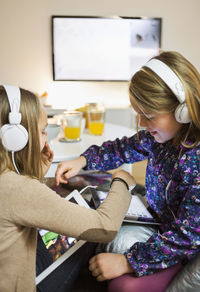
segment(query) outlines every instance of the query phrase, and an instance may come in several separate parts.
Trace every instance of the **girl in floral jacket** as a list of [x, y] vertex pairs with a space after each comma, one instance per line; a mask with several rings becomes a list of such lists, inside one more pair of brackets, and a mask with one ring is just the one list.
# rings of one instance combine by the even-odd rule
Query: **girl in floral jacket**
[[89, 268], [98, 281], [113, 279], [109, 284], [109, 291], [141, 291], [164, 291], [171, 280], [184, 264], [196, 256], [200, 250], [200, 121], [200, 75], [190, 62], [177, 52], [163, 52], [146, 63], [132, 78], [129, 86], [130, 102], [138, 117], [138, 122], [143, 129], [133, 136], [106, 142], [99, 147], [94, 145], [87, 150], [76, 160], [60, 163], [57, 172], [57, 182], [63, 182], [76, 173], [82, 168], [107, 170], [116, 168], [125, 163], [132, 163], [148, 159], [145, 187], [147, 200], [150, 206], [156, 213], [162, 224], [157, 232], [153, 233], [146, 242], [135, 242], [125, 254], [101, 253], [91, 259]]

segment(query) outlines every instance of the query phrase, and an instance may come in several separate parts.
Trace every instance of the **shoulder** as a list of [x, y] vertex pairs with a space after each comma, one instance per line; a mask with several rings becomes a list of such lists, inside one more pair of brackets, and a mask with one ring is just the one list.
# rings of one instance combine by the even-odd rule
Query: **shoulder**
[[16, 172], [7, 170], [9, 171], [5, 171], [2, 175], [1, 173], [0, 178], [1, 185], [10, 183], [9, 186], [11, 186], [11, 185], [16, 187], [16, 185], [20, 187], [21, 186], [24, 184], [42, 184], [36, 179], [34, 179], [27, 176], [22, 175], [18, 175]]
[[199, 147], [191, 148], [187, 148], [189, 149], [184, 148], [183, 153], [180, 159], [180, 165], [184, 166], [182, 167], [189, 165], [195, 167], [197, 167], [200, 163], [200, 147], [198, 146]]
[[11, 196], [13, 195], [21, 197], [26, 194], [26, 197], [28, 194], [32, 194], [41, 193], [39, 194], [46, 193], [54, 193], [54, 191], [53, 191], [44, 184], [39, 181], [39, 180], [31, 178], [27, 176], [19, 175], [12, 171], [7, 171], [0, 175], [0, 184], [1, 192], [10, 197]]
[[179, 164], [179, 166], [182, 170], [184, 177], [188, 177], [188, 181], [189, 179], [189, 178], [197, 180], [198, 177], [199, 179], [199, 184], [200, 182], [200, 146], [196, 146], [198, 147], [188, 149], [184, 149], [184, 152], [180, 159]]
[[15, 189], [22, 186], [23, 182], [24, 182], [25, 176], [19, 175], [17, 174], [13, 171], [8, 170], [4, 172], [0, 175], [0, 181], [1, 189], [5, 187], [7, 189], [15, 188]]

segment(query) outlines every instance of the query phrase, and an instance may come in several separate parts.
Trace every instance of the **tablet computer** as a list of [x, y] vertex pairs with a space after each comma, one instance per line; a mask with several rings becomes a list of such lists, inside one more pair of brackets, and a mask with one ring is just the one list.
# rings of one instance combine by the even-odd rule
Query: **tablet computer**
[[78, 174], [75, 176], [69, 179], [67, 184], [61, 184], [62, 187], [69, 190], [69, 189], [72, 190], [76, 189], [80, 191], [84, 189], [83, 188], [90, 185], [91, 186], [97, 186], [102, 190], [108, 191], [110, 189], [110, 185], [112, 177], [112, 174], [107, 172], [96, 170], [98, 171], [92, 170], [88, 170], [90, 171], [83, 171]]
[[[134, 193], [136, 194], [132, 195], [131, 201], [127, 212], [123, 221], [125, 222], [142, 224], [161, 225], [161, 224], [155, 213], [150, 207], [147, 202], [146, 197], [139, 195], [141, 194]], [[85, 192], [86, 193], [82, 192], [82, 195], [86, 200], [90, 206], [91, 207], [95, 208], [95, 209], [99, 207], [102, 202], [104, 201], [107, 196], [108, 192], [103, 190], [103, 191], [97, 187], [95, 188], [91, 186], [90, 188], [89, 185]]]
[[[91, 171], [85, 171], [69, 179], [68, 184], [61, 184], [65, 188], [75, 188], [79, 189], [83, 197], [91, 208], [98, 208], [100, 204], [104, 201], [110, 189], [110, 185], [112, 178], [112, 174], [107, 172], [90, 170]], [[161, 225], [158, 218], [156, 214], [150, 207], [146, 198], [145, 193], [145, 188], [142, 186], [137, 184], [135, 188], [131, 191], [132, 197], [130, 205], [126, 215], [123, 222], [135, 223], [142, 224]]]

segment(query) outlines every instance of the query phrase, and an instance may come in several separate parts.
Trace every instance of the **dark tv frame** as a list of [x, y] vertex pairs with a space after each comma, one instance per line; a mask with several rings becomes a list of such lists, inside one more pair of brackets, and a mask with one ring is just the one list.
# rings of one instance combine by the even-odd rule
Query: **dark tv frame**
[[160, 52], [161, 48], [161, 44], [162, 24], [162, 18], [160, 17], [134, 17], [114, 16], [109, 17], [97, 16], [86, 16], [64, 15], [53, 15], [51, 19], [51, 24], [52, 40], [51, 38], [52, 44], [52, 55], [53, 75], [53, 80], [56, 81], [93, 81], [98, 82], [96, 81], [113, 82], [125, 82], [130, 80], [128, 78], [122, 79], [94, 79], [86, 78], [84, 79], [80, 78], [74, 79], [76, 78], [68, 78], [64, 79], [62, 78], [58, 78], [57, 79], [55, 69], [56, 71], [55, 60], [54, 39], [54, 19], [59, 18], [75, 18], [80, 19], [78, 18], [87, 19], [139, 19], [156, 20], [159, 22], [158, 45], [159, 46], [158, 49]]

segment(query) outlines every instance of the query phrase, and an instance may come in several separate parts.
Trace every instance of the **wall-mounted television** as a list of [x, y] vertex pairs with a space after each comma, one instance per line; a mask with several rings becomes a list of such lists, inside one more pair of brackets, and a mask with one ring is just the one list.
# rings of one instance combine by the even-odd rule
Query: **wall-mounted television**
[[129, 81], [133, 74], [152, 57], [158, 54], [161, 47], [161, 18], [127, 17], [104, 17], [82, 16], [52, 16], [52, 39], [53, 61], [53, 80], [70, 80], [93, 81]]

